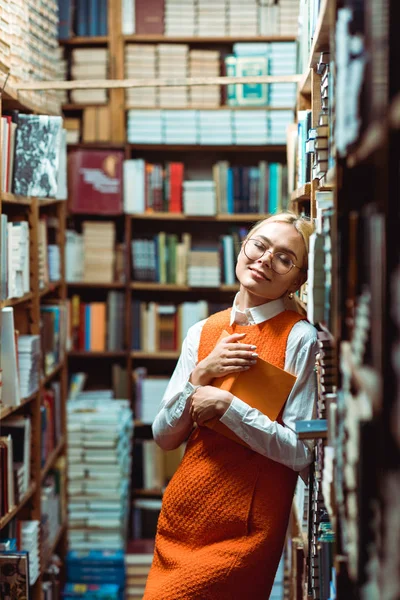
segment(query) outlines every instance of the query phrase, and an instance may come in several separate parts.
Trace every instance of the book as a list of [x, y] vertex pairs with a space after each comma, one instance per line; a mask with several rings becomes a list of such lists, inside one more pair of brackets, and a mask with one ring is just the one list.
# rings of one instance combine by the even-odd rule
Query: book
[[[213, 380], [211, 385], [220, 389], [229, 391], [253, 408], [257, 409], [272, 420], [276, 420], [281, 412], [292, 388], [296, 380], [295, 376], [258, 357], [256, 364], [248, 370], [239, 373], [231, 374]], [[221, 422], [217, 416], [204, 423], [207, 427], [247, 447], [249, 446]], [[224, 330], [217, 343], [230, 334]], [[266, 390], [265, 396], [259, 391]]]
[[[2, 551], [0, 554], [0, 597], [5, 599], [10, 598], [30, 600], [29, 569], [29, 561], [28, 552], [22, 551]], [[12, 595], [9, 594], [12, 590]]]

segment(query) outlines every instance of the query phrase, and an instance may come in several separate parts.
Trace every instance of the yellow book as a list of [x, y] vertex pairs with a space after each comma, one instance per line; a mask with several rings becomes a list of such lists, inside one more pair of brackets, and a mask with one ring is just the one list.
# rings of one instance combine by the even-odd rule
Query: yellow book
[[[281, 412], [296, 380], [295, 376], [259, 358], [257, 363], [248, 370], [214, 379], [211, 384], [215, 387], [229, 391], [251, 407], [257, 409], [275, 422]], [[243, 445], [249, 446], [241, 439], [230, 429], [220, 421], [219, 417], [215, 417], [205, 423], [206, 426]], [[219, 340], [231, 334], [224, 331]]]

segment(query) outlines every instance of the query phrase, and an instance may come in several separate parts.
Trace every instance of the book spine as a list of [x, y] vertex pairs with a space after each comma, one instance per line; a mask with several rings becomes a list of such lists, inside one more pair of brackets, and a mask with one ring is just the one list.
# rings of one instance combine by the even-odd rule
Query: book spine
[[88, 0], [89, 4], [88, 9], [88, 36], [95, 36], [99, 35], [99, 10], [98, 12], [100, 1], [98, 0]]
[[89, 32], [88, 29], [88, 18], [89, 0], [77, 0], [76, 5], [76, 32], [78, 36], [87, 36]]
[[99, 8], [99, 35], [102, 36], [106, 36], [108, 33], [108, 0], [99, 0], [100, 3]]

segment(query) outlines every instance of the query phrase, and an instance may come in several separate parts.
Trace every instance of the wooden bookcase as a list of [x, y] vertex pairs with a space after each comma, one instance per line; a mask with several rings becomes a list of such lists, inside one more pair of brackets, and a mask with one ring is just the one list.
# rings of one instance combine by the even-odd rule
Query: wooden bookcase
[[[0, 302], [1, 308], [12, 306], [14, 310], [15, 328], [22, 334], [40, 334], [40, 306], [43, 300], [52, 299], [56, 301], [66, 299], [66, 290], [64, 272], [64, 255], [66, 212], [66, 202], [54, 199], [42, 199], [34, 197], [23, 197], [8, 193], [1, 193], [0, 198], [1, 213], [7, 214], [9, 220], [27, 221], [29, 225], [30, 247], [30, 292], [19, 298], [13, 298]], [[67, 380], [66, 357], [64, 352], [64, 357], [50, 373], [41, 376], [39, 389], [29, 397], [22, 399], [20, 405], [13, 407], [0, 403], [0, 431], [3, 424], [7, 424], [7, 419], [19, 415], [29, 416], [31, 420], [31, 480], [29, 489], [18, 505], [14, 507], [0, 519], [0, 535], [4, 534], [4, 529], [13, 519], [26, 520], [41, 520], [41, 487], [47, 475], [60, 457], [65, 457], [66, 449], [66, 396]], [[54, 216], [58, 222], [56, 242], [60, 248], [61, 262], [61, 280], [49, 283], [45, 288], [39, 289], [38, 251], [38, 232], [39, 220], [42, 215]], [[45, 389], [54, 379], [61, 382], [61, 438], [57, 446], [47, 458], [45, 464], [41, 467], [41, 416], [40, 412], [41, 400]], [[50, 547], [45, 554], [42, 546], [40, 559], [41, 573], [31, 590], [32, 600], [41, 600], [42, 596], [41, 586], [44, 573], [54, 552], [64, 556], [66, 547], [67, 516], [65, 511], [66, 503], [66, 486], [61, 491], [61, 502], [64, 512], [61, 516], [61, 526], [54, 536]], [[0, 100], [0, 117], [3, 111], [17, 108], [22, 112], [29, 113], [33, 112], [44, 113], [43, 109], [38, 110], [30, 103], [25, 104], [14, 91], [7, 85], [7, 91]]]
[[[316, 215], [316, 191], [334, 190], [334, 210], [332, 238], [332, 322], [331, 332], [322, 323], [318, 326], [329, 335], [336, 350], [337, 394], [337, 413], [328, 414], [328, 441], [318, 440], [323, 462], [325, 457], [325, 443], [334, 448], [334, 472], [332, 485], [330, 520], [334, 531], [333, 564], [336, 575], [336, 597], [340, 600], [367, 597], [395, 597], [400, 585], [397, 548], [400, 537], [398, 526], [399, 500], [399, 456], [400, 440], [398, 424], [400, 379], [398, 366], [400, 277], [399, 260], [399, 99], [400, 81], [395, 58], [399, 51], [399, 41], [395, 26], [395, 3], [391, 0], [373, 3], [380, 20], [371, 16], [372, 3], [346, 3], [347, 7], [360, 11], [351, 28], [364, 42], [367, 64], [358, 108], [361, 127], [360, 135], [345, 154], [336, 155], [336, 167], [319, 180], [311, 181], [293, 192], [292, 201], [298, 211], [306, 202], [312, 216]], [[330, 52], [334, 85], [337, 75], [335, 38], [338, 13], [345, 3], [333, 0], [323, 0], [306, 68], [299, 86], [298, 109], [311, 109], [313, 127], [320, 111], [320, 83], [316, 68], [320, 52]], [[319, 575], [311, 570], [310, 538], [302, 524], [303, 520], [294, 504], [287, 543], [287, 599], [300, 600], [318, 597]], [[348, 485], [349, 472], [356, 464], [354, 489]], [[316, 513], [311, 506], [308, 522], [316, 520]], [[378, 36], [386, 42], [381, 48], [377, 42]], [[379, 81], [373, 73], [379, 63]], [[352, 539], [348, 540], [349, 523], [352, 528]], [[343, 433], [347, 436], [345, 446], [341, 437]]]

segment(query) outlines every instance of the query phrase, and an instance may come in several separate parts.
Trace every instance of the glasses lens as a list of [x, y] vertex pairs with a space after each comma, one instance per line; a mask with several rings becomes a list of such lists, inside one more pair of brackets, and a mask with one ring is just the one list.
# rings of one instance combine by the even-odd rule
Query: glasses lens
[[273, 270], [279, 274], [283, 275], [287, 273], [292, 269], [293, 263], [291, 259], [287, 255], [279, 253], [272, 256], [271, 267], [272, 265]]
[[257, 260], [263, 256], [266, 250], [266, 248], [262, 243], [255, 239], [250, 239], [245, 242], [244, 251], [247, 257], [251, 260]]

